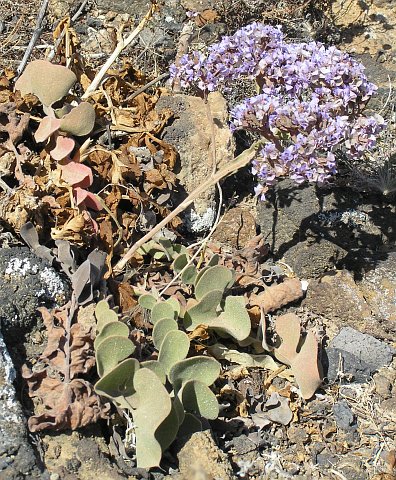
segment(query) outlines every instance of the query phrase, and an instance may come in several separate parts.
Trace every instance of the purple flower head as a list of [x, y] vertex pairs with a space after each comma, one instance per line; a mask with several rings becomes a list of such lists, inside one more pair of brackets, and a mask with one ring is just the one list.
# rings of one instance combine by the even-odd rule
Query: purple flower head
[[182, 87], [194, 86], [202, 91], [207, 92], [226, 87], [233, 81], [242, 77], [256, 80], [260, 90], [258, 95], [246, 99], [231, 110], [231, 130], [245, 130], [259, 133], [268, 141], [252, 162], [252, 172], [260, 182], [255, 192], [263, 198], [269, 186], [273, 185], [280, 176], [288, 176], [298, 183], [306, 181], [323, 183], [336, 173], [336, 151], [343, 146], [352, 157], [358, 157], [375, 145], [377, 135], [386, 126], [381, 116], [365, 117], [362, 113], [369, 99], [375, 94], [377, 87], [366, 79], [363, 66], [349, 55], [333, 46], [327, 47], [318, 42], [300, 43], [285, 43], [281, 29], [255, 22], [237, 31], [234, 35], [225, 37], [208, 49], [207, 56], [197, 51], [183, 57], [169, 68], [171, 79], [180, 81]]

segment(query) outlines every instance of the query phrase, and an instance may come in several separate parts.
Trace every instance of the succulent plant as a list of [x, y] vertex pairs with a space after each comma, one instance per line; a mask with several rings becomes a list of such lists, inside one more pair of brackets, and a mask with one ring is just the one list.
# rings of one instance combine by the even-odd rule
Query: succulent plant
[[220, 365], [214, 358], [204, 357], [186, 358], [190, 348], [190, 340], [186, 333], [178, 329], [177, 319], [181, 309], [179, 303], [173, 298], [160, 302], [152, 295], [146, 294], [140, 297], [141, 304], [151, 309], [153, 326], [153, 343], [159, 351], [157, 360], [147, 360], [140, 363], [135, 358], [128, 358], [134, 353], [135, 347], [129, 336], [129, 330], [126, 324], [122, 323], [106, 301], [99, 302], [96, 307], [97, 333], [95, 345], [97, 368], [100, 379], [95, 386], [95, 392], [110, 399], [120, 408], [127, 409], [133, 417], [136, 439], [136, 454], [138, 467], [147, 468], [159, 465], [164, 450], [173, 442], [179, 430], [184, 433], [202, 428], [199, 417], [214, 419], [218, 417], [219, 407], [215, 394], [208, 387], [219, 377]]
[[36, 95], [43, 105], [43, 109], [47, 116], [42, 119], [34, 135], [37, 143], [48, 142], [50, 156], [59, 163], [62, 180], [73, 187], [74, 200], [76, 204], [97, 210], [101, 210], [102, 206], [94, 194], [85, 189], [93, 184], [92, 170], [88, 166], [81, 164], [78, 153], [72, 158], [72, 153], [75, 149], [76, 143], [72, 136], [86, 136], [93, 130], [96, 116], [93, 106], [87, 102], [82, 102], [75, 106], [69, 103], [65, 102], [61, 108], [54, 108], [54, 104], [64, 98], [78, 79], [73, 72], [64, 66], [56, 65], [44, 60], [35, 60], [28, 64], [24, 72], [15, 84], [15, 88], [20, 91], [22, 95], [31, 94]]

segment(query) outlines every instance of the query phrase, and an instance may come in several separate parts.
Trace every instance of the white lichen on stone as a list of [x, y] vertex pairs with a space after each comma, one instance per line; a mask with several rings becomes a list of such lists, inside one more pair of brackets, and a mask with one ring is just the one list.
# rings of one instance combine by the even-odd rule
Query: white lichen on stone
[[212, 207], [208, 207], [206, 211], [202, 215], [198, 214], [195, 210], [191, 210], [186, 218], [186, 222], [188, 230], [193, 233], [203, 233], [209, 231], [213, 225], [215, 220], [216, 215], [216, 211]]
[[319, 213], [318, 217], [320, 221], [327, 225], [333, 225], [338, 223], [342, 223], [348, 225], [352, 227], [356, 227], [368, 224], [370, 223], [370, 218], [366, 213], [352, 209], [349, 209], [344, 211], [334, 211]]
[[29, 273], [30, 274], [37, 274], [38, 270], [39, 270], [38, 265], [31, 264], [28, 258], [21, 259], [16, 257], [10, 259], [5, 270], [5, 274], [10, 275], [15, 275], [24, 276]]
[[0, 396], [2, 400], [0, 403], [0, 416], [1, 422], [12, 422], [16, 423], [21, 421], [21, 417], [17, 414], [19, 407], [16, 401], [15, 392], [13, 382], [16, 377], [16, 372], [2, 336], [0, 333]]
[[46, 294], [50, 297], [55, 298], [58, 294], [63, 294], [65, 289], [63, 283], [61, 279], [56, 272], [46, 266], [39, 274], [42, 281], [46, 286], [46, 292], [42, 291], [38, 292], [38, 295], [42, 295]]

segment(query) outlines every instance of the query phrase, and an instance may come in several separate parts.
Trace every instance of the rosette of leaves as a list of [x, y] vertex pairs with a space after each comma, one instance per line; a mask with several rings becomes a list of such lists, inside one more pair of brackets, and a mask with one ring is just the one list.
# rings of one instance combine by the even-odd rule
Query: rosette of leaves
[[59, 103], [66, 96], [77, 80], [75, 74], [66, 67], [43, 60], [35, 60], [28, 64], [24, 72], [15, 84], [15, 88], [20, 91], [22, 95], [31, 94], [37, 96], [43, 105], [43, 109], [47, 116], [42, 119], [34, 137], [37, 143], [48, 142], [49, 153], [53, 159], [59, 162], [62, 180], [72, 186], [74, 198], [77, 205], [84, 204], [88, 207], [97, 210], [102, 208], [95, 195], [86, 189], [93, 184], [92, 170], [87, 166], [80, 163], [78, 154], [73, 157], [70, 157], [76, 145], [73, 136], [81, 137], [89, 134], [93, 129], [95, 122], [95, 110], [89, 102], [82, 102], [75, 106], [63, 101], [61, 108], [55, 108], [55, 104]]
[[135, 429], [137, 466], [143, 468], [159, 466], [163, 453], [177, 436], [178, 432], [195, 431], [202, 427], [199, 418], [216, 419], [220, 410], [216, 397], [209, 387], [218, 378], [220, 371], [220, 364], [214, 359], [207, 357], [198, 357], [186, 358], [189, 352], [190, 344], [188, 336], [178, 329], [177, 319], [180, 312], [180, 304], [173, 299], [153, 305], [155, 321], [153, 332], [153, 342], [159, 352], [157, 359], [140, 362], [131, 356], [136, 348], [129, 338], [129, 328], [119, 320], [117, 315], [104, 300], [98, 303], [95, 312], [97, 323], [97, 336], [95, 340], [96, 361], [100, 379], [95, 386], [95, 390], [98, 394], [111, 399], [119, 408], [126, 409], [131, 413]]
[[[227, 295], [234, 282], [234, 272], [226, 267], [217, 265], [218, 257], [213, 257], [206, 267], [198, 271], [194, 265], [188, 263], [188, 254], [184, 251], [173, 260], [173, 268], [175, 272], [182, 272], [182, 282], [194, 286], [194, 298], [190, 299], [185, 310], [182, 314], [178, 313], [182, 319], [184, 327], [187, 331], [192, 331], [201, 324], [223, 336], [229, 336], [240, 342], [244, 340], [249, 336], [251, 329], [250, 318], [245, 307], [244, 297]], [[166, 301], [159, 302], [153, 294], [144, 294], [138, 299], [141, 306], [151, 311], [151, 319], [155, 331], [157, 321], [170, 317], [173, 304], [178, 301], [172, 297]]]

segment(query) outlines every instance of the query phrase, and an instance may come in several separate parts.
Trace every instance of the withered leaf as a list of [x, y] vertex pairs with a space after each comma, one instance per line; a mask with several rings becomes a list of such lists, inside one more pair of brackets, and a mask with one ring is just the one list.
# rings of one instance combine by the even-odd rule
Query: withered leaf
[[95, 422], [101, 418], [107, 418], [110, 408], [109, 404], [103, 404], [101, 398], [95, 393], [92, 385], [87, 381], [80, 379], [75, 379], [67, 384], [58, 379], [46, 376], [45, 371], [38, 374], [33, 374], [24, 366], [22, 372], [23, 377], [27, 380], [29, 387], [29, 395], [33, 398], [39, 397], [41, 401], [45, 400], [40, 409], [40, 413], [30, 417], [28, 421], [28, 427], [31, 432], [41, 431], [45, 429], [54, 430], [59, 430], [70, 429], [75, 430]]
[[262, 307], [264, 313], [268, 313], [278, 309], [289, 303], [297, 300], [303, 296], [302, 284], [300, 280], [296, 278], [287, 278], [282, 283], [268, 287], [266, 289], [263, 293], [251, 298], [250, 303]]
[[89, 372], [95, 363], [93, 344], [95, 333], [95, 325], [93, 321], [89, 322], [83, 315], [78, 315], [77, 320], [67, 333], [68, 317], [69, 313], [67, 309], [56, 309], [51, 312], [44, 308], [40, 308], [48, 338], [47, 345], [39, 360], [40, 370], [32, 371], [25, 364], [22, 369], [22, 376], [27, 382], [29, 389], [29, 396], [34, 400], [35, 408], [35, 414], [28, 421], [29, 428], [32, 432], [47, 429], [58, 430], [70, 428], [75, 429], [85, 426], [107, 416], [109, 405], [102, 403], [89, 382], [76, 376]]

